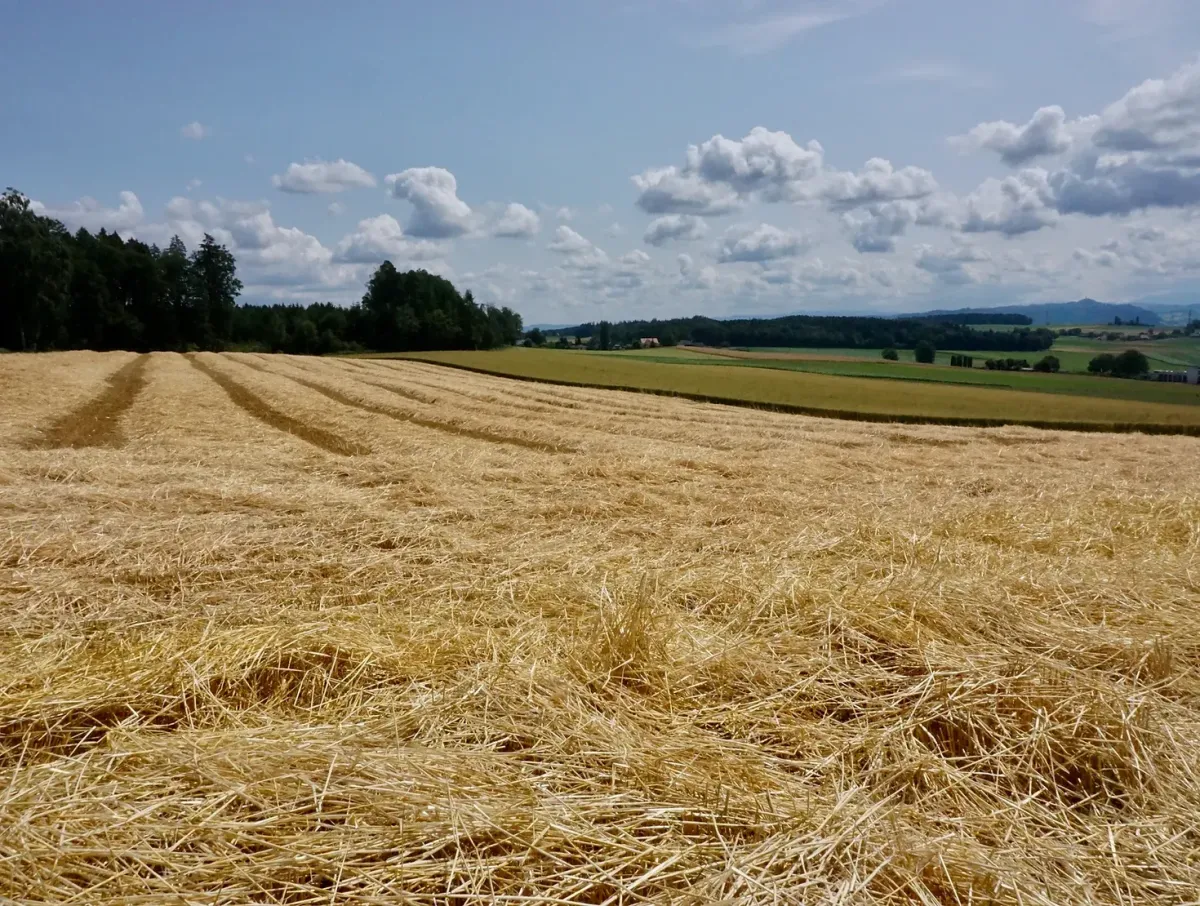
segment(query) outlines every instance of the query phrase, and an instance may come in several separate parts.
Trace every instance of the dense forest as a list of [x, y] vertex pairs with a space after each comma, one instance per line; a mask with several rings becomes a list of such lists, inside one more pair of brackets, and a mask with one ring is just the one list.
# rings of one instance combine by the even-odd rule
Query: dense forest
[[361, 303], [346, 309], [331, 304], [258, 306], [236, 304], [242, 288], [233, 254], [209, 235], [190, 253], [178, 236], [164, 249], [102, 230], [94, 235], [82, 229], [72, 235], [60, 222], [36, 214], [26, 197], [10, 188], [0, 199], [0, 349], [23, 351], [84, 348], [100, 350], [125, 349], [138, 351], [236, 348], [299, 353], [324, 353], [359, 348], [387, 351], [491, 347], [516, 343], [522, 332], [521, 317], [510, 309], [478, 305], [469, 291], [462, 296], [447, 279], [421, 271], [400, 272], [386, 261], [372, 275]]
[[592, 337], [606, 333], [610, 344], [628, 345], [643, 337], [655, 337], [665, 345], [690, 342], [713, 346], [855, 348], [911, 348], [925, 342], [936, 348], [969, 351], [1005, 350], [1034, 352], [1050, 349], [1056, 334], [1045, 328], [1014, 327], [1010, 330], [975, 330], [965, 325], [934, 320], [794, 315], [771, 319], [719, 320], [699, 316], [682, 319], [619, 322], [605, 325], [590, 323], [556, 332], [565, 335]]
[[1014, 313], [962, 312], [954, 313], [946, 313], [924, 314], [905, 319], [968, 325], [997, 325], [1028, 326], [1033, 324], [1033, 319], [1027, 315]]

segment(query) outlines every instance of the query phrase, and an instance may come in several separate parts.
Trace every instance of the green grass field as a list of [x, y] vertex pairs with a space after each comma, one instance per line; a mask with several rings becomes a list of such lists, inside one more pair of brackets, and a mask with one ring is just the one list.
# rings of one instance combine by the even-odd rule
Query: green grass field
[[1074, 337], [1062, 337], [1057, 340], [1052, 351], [1058, 356], [1060, 348], [1064, 354], [1078, 355], [1084, 361], [1083, 370], [1093, 356], [1106, 352], [1117, 353], [1132, 348], [1142, 351], [1150, 360], [1152, 368], [1171, 369], [1189, 365], [1200, 364], [1200, 338], [1177, 338], [1149, 341], [1108, 341]]
[[[948, 365], [949, 353], [944, 354], [945, 362], [933, 366], [913, 363], [910, 350], [907, 361], [890, 362], [861, 355], [858, 360], [773, 358], [747, 359], [702, 352], [684, 347], [612, 352], [580, 352], [581, 355], [610, 356], [670, 364], [699, 364], [725, 366], [765, 368], [854, 377], [943, 383], [1015, 390], [1185, 405], [1200, 405], [1200, 387], [1178, 384], [1110, 379], [1087, 374], [990, 371], [982, 368], [967, 369]], [[824, 353], [831, 356], [862, 350], [788, 350], [793, 353]], [[1028, 354], [1010, 354], [1015, 358], [1029, 358]]]
[[[1105, 352], [1118, 353], [1130, 348], [1140, 349], [1149, 358], [1151, 367], [1157, 369], [1172, 369], [1182, 365], [1200, 363], [1200, 341], [1187, 339], [1146, 342], [1111, 342], [1070, 337], [1057, 340], [1048, 352], [1002, 351], [937, 350], [935, 363], [949, 365], [951, 355], [958, 354], [972, 355], [976, 369], [983, 370], [983, 362], [989, 358], [1003, 359], [1010, 358], [1027, 360], [1031, 365], [1048, 353], [1058, 357], [1063, 371], [1086, 373], [1088, 364], [1094, 356]], [[848, 357], [872, 361], [882, 361], [881, 349], [805, 348], [755, 347], [749, 351], [764, 353], [789, 353], [828, 357]], [[915, 362], [912, 349], [898, 350], [899, 362]]]
[[[1169, 401], [1147, 397], [1129, 398], [920, 381], [875, 379], [784, 368], [743, 365], [744, 361], [730, 360], [735, 365], [685, 361], [679, 353], [662, 355], [662, 349], [639, 355], [615, 355], [570, 351], [513, 348], [486, 352], [457, 351], [403, 354], [399, 356], [521, 378], [678, 394], [721, 401], [778, 406], [849, 417], [1001, 422], [1080, 427], [1103, 425], [1139, 425], [1200, 430], [1200, 391], [1196, 387], [1155, 385], [1143, 382], [1083, 377], [1097, 385], [1124, 383], [1131, 393], [1158, 393], [1165, 390], [1183, 391]], [[1038, 376], [1048, 380], [1070, 380], [1070, 375]], [[659, 362], [652, 359], [650, 353], [659, 353]]]

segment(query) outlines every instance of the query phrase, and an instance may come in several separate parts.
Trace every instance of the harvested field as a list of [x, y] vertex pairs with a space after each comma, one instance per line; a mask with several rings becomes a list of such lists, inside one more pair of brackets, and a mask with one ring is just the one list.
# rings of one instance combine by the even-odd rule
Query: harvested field
[[[270, 405], [242, 384], [227, 374], [196, 356], [188, 356], [193, 366], [210, 378], [227, 393], [231, 401], [256, 418], [278, 430], [293, 434], [326, 451], [342, 455], [351, 455], [369, 453], [370, 449], [364, 445], [347, 441], [328, 431], [293, 417]], [[253, 365], [260, 371], [262, 366]]]
[[[487, 431], [428, 417], [357, 398], [319, 382], [289, 374], [288, 378], [319, 393], [327, 398], [343, 405], [402, 421], [406, 421], [428, 428], [496, 443], [507, 444], [550, 452], [571, 451], [566, 445], [549, 444], [515, 435], [503, 434]], [[401, 388], [375, 383], [372, 385], [415, 400], [421, 400], [420, 396]], [[260, 365], [250, 361], [244, 362], [259, 370], [270, 371]]]
[[96, 397], [57, 419], [27, 445], [33, 448], [119, 447], [124, 445], [125, 439], [119, 424], [120, 417], [133, 405], [144, 385], [144, 372], [147, 356], [135, 357], [107, 379], [105, 389]]
[[[864, 375], [821, 374], [818, 362], [781, 359], [740, 358], [677, 352], [667, 360], [631, 353], [589, 353], [564, 350], [507, 348], [500, 350], [402, 353], [398, 356], [480, 373], [562, 385], [633, 391], [821, 417], [852, 420], [985, 427], [1016, 425], [1084, 431], [1165, 433], [1200, 436], [1200, 394], [1195, 386], [1065, 375], [1021, 375], [928, 366], [826, 362], [823, 368], [861, 370]], [[1010, 379], [1041, 390], [1022, 390], [1008, 384]], [[889, 379], [888, 372], [908, 374], [906, 379]]]
[[[0, 355], [0, 385], [12, 399], [13, 424], [0, 441], [0, 903], [683, 903], [1062, 904], [1195, 903], [1200, 884], [1200, 438], [862, 423], [761, 412], [650, 395], [516, 382], [417, 362], [358, 363], [270, 356]], [[125, 446], [26, 447], [87, 401], [106, 399], [123, 386], [115, 419]]]

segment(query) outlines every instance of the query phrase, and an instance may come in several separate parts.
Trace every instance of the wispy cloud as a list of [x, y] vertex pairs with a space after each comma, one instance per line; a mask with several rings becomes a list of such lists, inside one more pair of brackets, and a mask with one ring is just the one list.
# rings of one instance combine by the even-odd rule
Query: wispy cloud
[[1174, 0], [1075, 0], [1079, 13], [1084, 20], [1099, 26], [1122, 30], [1132, 28], [1142, 32], [1154, 29], [1169, 21], [1178, 10], [1179, 4]]
[[729, 22], [703, 33], [691, 36], [689, 43], [699, 47], [722, 47], [741, 54], [757, 54], [770, 52], [814, 30], [860, 16], [886, 4], [891, 0], [827, 0], [819, 3], [790, 3], [784, 8], [756, 18]]
[[180, 135], [187, 139], [199, 141], [207, 137], [211, 134], [210, 128], [197, 121], [193, 121], [180, 128]]
[[979, 88], [992, 84], [991, 78], [985, 74], [973, 71], [957, 63], [949, 61], [924, 60], [909, 62], [881, 72], [871, 80], [876, 83], [899, 82], [943, 84], [952, 84], [964, 87]]
[[1080, 18], [1085, 22], [1102, 30], [1113, 44], [1140, 45], [1145, 49], [1157, 54], [1172, 48], [1182, 51], [1190, 50], [1194, 45], [1195, 28], [1200, 22], [1200, 5], [1191, 0], [1074, 0], [1074, 5]]

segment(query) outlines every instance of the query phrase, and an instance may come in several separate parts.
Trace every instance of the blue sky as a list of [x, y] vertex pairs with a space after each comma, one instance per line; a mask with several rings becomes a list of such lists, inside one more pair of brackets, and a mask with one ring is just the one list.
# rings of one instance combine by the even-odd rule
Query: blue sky
[[922, 0], [681, 0], [544, 2], [101, 4], [3, 2], [5, 54], [0, 57], [0, 177], [72, 227], [105, 228], [163, 244], [175, 233], [193, 246], [207, 231], [235, 249], [247, 301], [356, 301], [372, 268], [384, 259], [443, 273], [484, 300], [512, 305], [531, 321], [797, 311], [896, 311], [938, 305], [1100, 298], [1189, 298], [1200, 270], [1200, 5], [1186, 0], [1017, 0], [1001, 4]]

